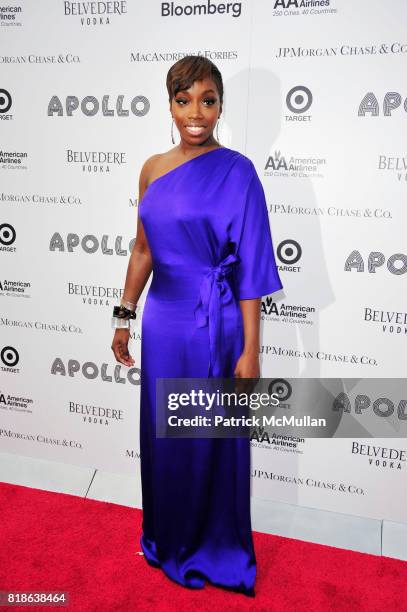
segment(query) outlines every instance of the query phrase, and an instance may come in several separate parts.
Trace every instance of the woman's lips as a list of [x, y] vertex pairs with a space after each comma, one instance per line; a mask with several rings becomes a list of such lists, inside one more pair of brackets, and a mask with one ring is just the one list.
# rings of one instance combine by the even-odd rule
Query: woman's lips
[[185, 126], [185, 128], [188, 133], [194, 136], [198, 136], [204, 133], [205, 127], [201, 126], [188, 126], [189, 125]]

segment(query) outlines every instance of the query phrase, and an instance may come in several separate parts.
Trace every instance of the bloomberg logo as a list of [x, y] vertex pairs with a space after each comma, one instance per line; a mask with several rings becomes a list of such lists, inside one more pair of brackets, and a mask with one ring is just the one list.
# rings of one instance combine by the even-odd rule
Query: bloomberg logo
[[199, 15], [197, 16], [220, 14], [231, 14], [233, 18], [241, 16], [241, 2], [225, 3], [221, 2], [216, 4], [209, 0], [205, 3], [201, 2], [198, 4], [177, 5], [173, 2], [161, 2], [161, 16], [164, 17], [192, 16]]

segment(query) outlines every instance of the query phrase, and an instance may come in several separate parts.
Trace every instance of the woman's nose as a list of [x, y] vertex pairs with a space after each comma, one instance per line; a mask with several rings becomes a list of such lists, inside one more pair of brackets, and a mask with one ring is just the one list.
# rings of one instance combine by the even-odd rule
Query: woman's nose
[[189, 109], [190, 113], [190, 118], [201, 116], [201, 113], [199, 104], [198, 102], [196, 103], [191, 103], [191, 105]]

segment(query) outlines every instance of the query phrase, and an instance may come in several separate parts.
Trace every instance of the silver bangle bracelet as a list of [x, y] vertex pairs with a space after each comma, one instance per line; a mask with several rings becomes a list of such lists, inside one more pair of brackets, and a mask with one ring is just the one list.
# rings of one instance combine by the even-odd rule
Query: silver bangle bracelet
[[111, 327], [114, 328], [128, 328], [130, 331], [130, 319], [124, 319], [116, 317], [112, 316], [114, 317], [111, 317]]
[[137, 306], [137, 304], [129, 301], [123, 298], [121, 300], [121, 305], [132, 311], [135, 311]]

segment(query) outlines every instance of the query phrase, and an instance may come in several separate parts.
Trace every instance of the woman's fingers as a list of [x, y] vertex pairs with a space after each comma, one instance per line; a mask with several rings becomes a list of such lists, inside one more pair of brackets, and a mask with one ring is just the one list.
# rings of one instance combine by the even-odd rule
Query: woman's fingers
[[120, 340], [115, 340], [111, 347], [114, 353], [116, 360], [123, 364], [127, 366], [134, 365], [134, 360], [129, 353], [127, 343]]

